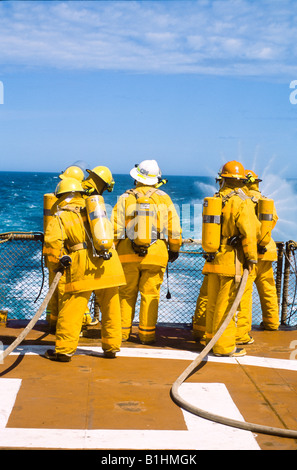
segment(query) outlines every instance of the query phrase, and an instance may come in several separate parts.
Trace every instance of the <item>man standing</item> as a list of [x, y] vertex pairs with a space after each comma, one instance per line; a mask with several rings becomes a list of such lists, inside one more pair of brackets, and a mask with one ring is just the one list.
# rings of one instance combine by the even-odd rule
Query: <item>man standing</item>
[[[206, 340], [211, 340], [228, 314], [235, 299], [239, 283], [244, 267], [248, 267], [249, 272], [257, 261], [257, 239], [260, 224], [255, 214], [254, 205], [251, 200], [242, 189], [246, 181], [245, 171], [243, 165], [236, 161], [230, 161], [224, 165], [221, 172], [220, 189], [215, 196], [222, 199], [221, 243], [219, 249], [212, 259], [206, 261], [202, 273], [208, 275], [208, 296], [206, 316]], [[213, 347], [213, 354], [220, 356], [240, 356], [247, 353], [244, 349], [240, 350], [236, 349], [236, 320], [235, 315]]]
[[122, 321], [122, 341], [128, 341], [135, 313], [135, 308], [138, 292], [141, 296], [138, 333], [140, 341], [145, 345], [155, 341], [156, 326], [160, 291], [164, 273], [168, 262], [172, 262], [177, 259], [182, 242], [180, 222], [176, 210], [170, 197], [159, 188], [161, 180], [161, 173], [158, 164], [155, 160], [144, 160], [130, 171], [130, 175], [135, 181], [135, 187], [125, 192], [118, 200], [112, 214], [116, 247], [125, 273], [127, 284], [120, 287], [120, 297]]
[[268, 232], [263, 229], [258, 241], [258, 262], [253, 268], [249, 276], [239, 309], [237, 327], [237, 344], [249, 344], [254, 341], [249, 335], [252, 325], [252, 299], [253, 283], [257, 284], [256, 285], [260, 300], [262, 312], [262, 317], [264, 329], [271, 330], [277, 330], [279, 326], [279, 309], [278, 300], [272, 263], [277, 260], [277, 250], [276, 245], [271, 236], [271, 231], [275, 226], [278, 218], [273, 201], [269, 200], [271, 203], [271, 213], [267, 213], [262, 216], [259, 212], [259, 200], [268, 200], [260, 193], [259, 184], [262, 180], [251, 170], [246, 170], [248, 194], [251, 197], [255, 207], [255, 212], [259, 215], [260, 219], [265, 219], [263, 223], [267, 222]]
[[[114, 248], [110, 248], [109, 256], [103, 255], [94, 248], [94, 241], [85, 206], [84, 190], [80, 182], [71, 178], [66, 178], [59, 183], [56, 190], [56, 195], [59, 201], [56, 214], [52, 218], [45, 232], [45, 247], [48, 259], [53, 269], [64, 263], [65, 258], [71, 262], [70, 266], [66, 267], [65, 278], [65, 290], [62, 301], [62, 306], [57, 321], [55, 350], [48, 350], [45, 355], [49, 359], [62, 362], [69, 362], [77, 347], [83, 318], [90, 296], [93, 291], [100, 302], [100, 307], [102, 314], [102, 325], [101, 336], [102, 348], [106, 357], [115, 357], [116, 352], [120, 350], [121, 340], [121, 322], [118, 286], [125, 284], [125, 277], [117, 253]], [[99, 178], [97, 184], [97, 191], [100, 195], [106, 187], [106, 183]], [[96, 210], [92, 216], [96, 218]]]

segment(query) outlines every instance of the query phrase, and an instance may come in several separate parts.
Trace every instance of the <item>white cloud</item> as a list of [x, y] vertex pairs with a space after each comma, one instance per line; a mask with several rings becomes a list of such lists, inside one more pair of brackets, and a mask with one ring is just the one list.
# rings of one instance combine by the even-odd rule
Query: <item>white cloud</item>
[[64, 2], [44, 1], [0, 2], [0, 65], [3, 71], [4, 66], [49, 67], [75, 69], [90, 69], [125, 70], [139, 72], [218, 74], [232, 75], [287, 76], [297, 75], [297, 48], [295, 44], [297, 33], [297, 2], [293, 0], [208, 0], [180, 1], [74, 1]]

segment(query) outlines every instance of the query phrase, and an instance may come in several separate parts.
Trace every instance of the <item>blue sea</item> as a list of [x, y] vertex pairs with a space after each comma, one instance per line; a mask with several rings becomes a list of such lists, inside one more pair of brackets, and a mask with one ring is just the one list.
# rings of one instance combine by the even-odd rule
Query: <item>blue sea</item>
[[[0, 172], [0, 183], [2, 190], [2, 201], [0, 209], [0, 233], [11, 231], [43, 231], [43, 195], [54, 191], [59, 181], [58, 174], [52, 173], [18, 172]], [[184, 224], [185, 237], [201, 237], [201, 220], [199, 220], [201, 215], [201, 204], [206, 191], [213, 193], [216, 189], [214, 179], [206, 177], [178, 176], [169, 176], [167, 184], [162, 187], [171, 197], [180, 215], [181, 220]], [[113, 175], [115, 180], [114, 191], [111, 193], [105, 192], [104, 197], [108, 215], [110, 215], [112, 209], [116, 203], [119, 196], [127, 189], [133, 187], [133, 179], [128, 175]], [[194, 216], [197, 222], [196, 233], [194, 233]]]
[[[0, 182], [2, 194], [0, 209], [0, 233], [11, 231], [43, 231], [43, 195], [54, 191], [59, 181], [58, 173], [18, 172], [0, 172]], [[179, 213], [183, 230], [183, 237], [201, 239], [201, 224], [202, 204], [204, 197], [213, 195], [218, 188], [214, 177], [198, 176], [163, 176], [168, 178], [168, 183], [162, 187], [170, 196]], [[277, 175], [266, 175], [260, 187], [264, 195], [274, 199], [279, 219], [273, 233], [275, 240], [280, 241], [297, 240], [297, 179], [283, 179]], [[115, 185], [113, 193], [104, 192], [104, 196], [107, 211], [109, 215], [119, 196], [127, 189], [133, 187], [133, 179], [128, 175], [114, 174]]]

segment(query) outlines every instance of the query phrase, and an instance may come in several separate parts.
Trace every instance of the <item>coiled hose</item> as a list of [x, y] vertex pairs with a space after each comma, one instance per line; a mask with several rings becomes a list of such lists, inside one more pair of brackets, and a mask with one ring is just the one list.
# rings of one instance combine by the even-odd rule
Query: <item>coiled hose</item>
[[26, 327], [9, 347], [5, 349], [5, 350], [0, 356], [0, 363], [22, 342], [34, 326], [46, 308], [54, 292], [63, 273], [63, 271], [61, 270], [56, 273], [56, 274], [51, 284], [46, 296], [38, 310]]
[[175, 381], [171, 389], [171, 395], [173, 400], [182, 408], [191, 413], [208, 420], [233, 427], [258, 433], [261, 433], [296, 439], [297, 437], [297, 431], [273, 427], [230, 419], [225, 417], [208, 412], [200, 408], [193, 406], [182, 398], [179, 393], [179, 388], [182, 384], [202, 361], [222, 334], [236, 312], [242, 296], [244, 292], [249, 273], [248, 269], [244, 269], [243, 275], [240, 283], [236, 297], [228, 314], [221, 326], [212, 339], [198, 355], [196, 358]]

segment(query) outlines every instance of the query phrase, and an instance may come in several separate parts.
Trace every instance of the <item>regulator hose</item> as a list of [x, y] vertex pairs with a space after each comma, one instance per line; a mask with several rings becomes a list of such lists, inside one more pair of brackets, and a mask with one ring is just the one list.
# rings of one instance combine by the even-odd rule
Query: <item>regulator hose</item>
[[198, 416], [218, 423], [253, 432], [273, 435], [290, 438], [297, 438], [297, 430], [292, 430], [266, 426], [242, 421], [235, 420], [211, 413], [192, 405], [183, 399], [179, 394], [179, 388], [183, 382], [187, 379], [192, 372], [202, 361], [222, 334], [231, 320], [238, 307], [242, 296], [244, 292], [249, 273], [248, 269], [244, 269], [243, 274], [236, 297], [228, 314], [221, 326], [212, 339], [198, 355], [196, 358], [184, 371], [176, 380], [173, 384], [171, 390], [172, 399], [182, 408], [189, 412]]
[[46, 308], [54, 292], [63, 273], [63, 270], [59, 270], [56, 274], [51, 284], [46, 296], [35, 315], [31, 320], [26, 327], [9, 347], [5, 349], [5, 350], [0, 356], [0, 363], [22, 342], [34, 326]]

